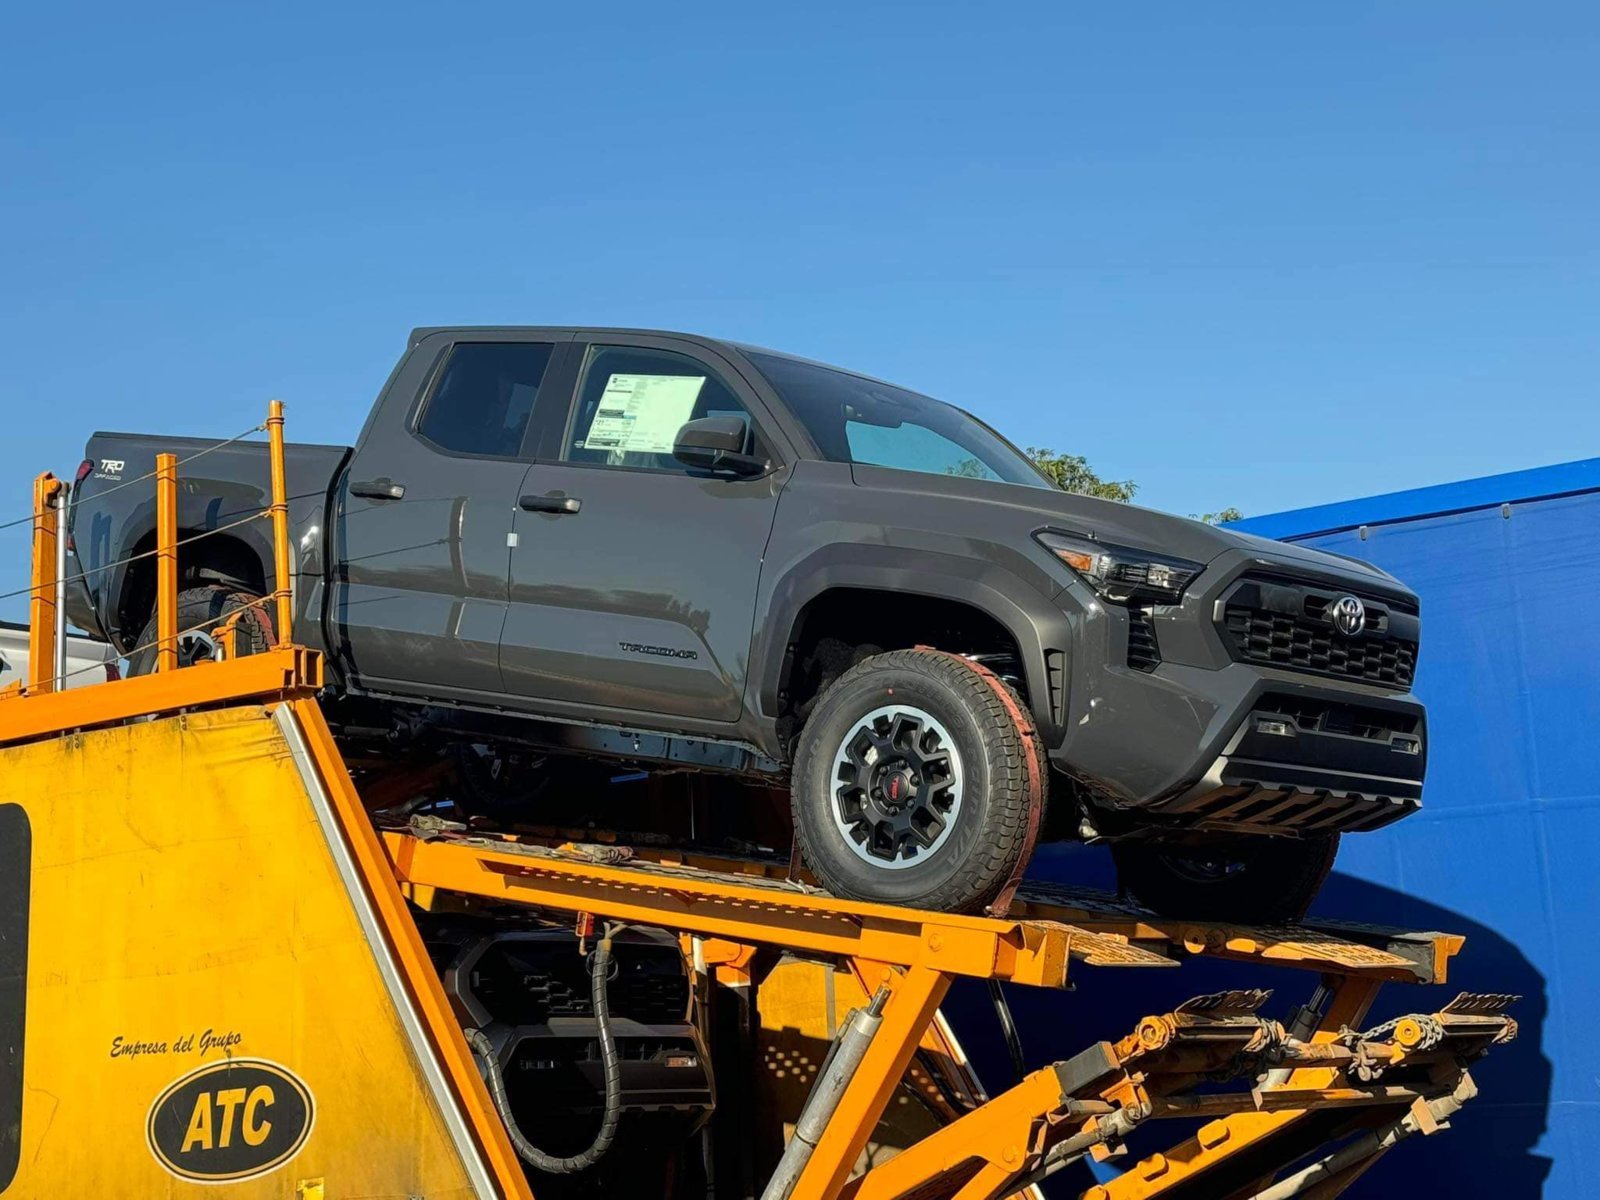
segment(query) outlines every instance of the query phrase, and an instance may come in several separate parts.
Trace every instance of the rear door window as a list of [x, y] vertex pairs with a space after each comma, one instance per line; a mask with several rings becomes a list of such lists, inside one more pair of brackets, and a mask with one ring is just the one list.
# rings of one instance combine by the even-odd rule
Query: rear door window
[[460, 454], [515, 458], [521, 455], [524, 437], [554, 348], [549, 342], [460, 343], [453, 348], [416, 424], [417, 433], [441, 449]]

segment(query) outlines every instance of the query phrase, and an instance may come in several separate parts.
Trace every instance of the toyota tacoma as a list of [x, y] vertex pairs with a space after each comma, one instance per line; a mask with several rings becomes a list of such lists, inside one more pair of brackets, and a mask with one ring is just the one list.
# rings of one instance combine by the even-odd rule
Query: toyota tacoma
[[[1331, 866], [1341, 833], [1378, 829], [1418, 808], [1426, 754], [1424, 711], [1410, 693], [1419, 640], [1417, 596], [1370, 565], [1055, 488], [1022, 453], [964, 410], [855, 372], [713, 338], [632, 330], [480, 327], [417, 329], [352, 446], [288, 446], [296, 633], [326, 653], [331, 690], [369, 725], [446, 735], [489, 775], [516, 749], [567, 761], [622, 760], [654, 769], [715, 771], [788, 786], [798, 845], [814, 878], [839, 895], [942, 909], [979, 910], [1013, 886], [1037, 836], [1108, 842], [1126, 892], [1149, 906], [1183, 915], [1291, 919], [1302, 912]], [[70, 618], [149, 670], [155, 629], [154, 507], [148, 489], [123, 486], [151, 469], [160, 450], [195, 457], [180, 468], [182, 656], [212, 654], [210, 629], [240, 607], [248, 646], [271, 640], [270, 609], [254, 602], [276, 587], [267, 524], [244, 519], [267, 503], [268, 467], [263, 446], [100, 432], [90, 438], [69, 518], [77, 571]]]

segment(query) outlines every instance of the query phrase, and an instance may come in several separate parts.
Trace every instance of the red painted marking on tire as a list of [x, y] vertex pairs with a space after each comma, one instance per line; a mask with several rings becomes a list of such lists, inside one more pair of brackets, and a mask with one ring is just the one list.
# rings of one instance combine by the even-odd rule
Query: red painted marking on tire
[[916, 650], [938, 653], [957, 660], [975, 673], [995, 691], [1022, 736], [1027, 773], [1029, 798], [1023, 844], [1011, 875], [985, 910], [990, 916], [1002, 917], [1007, 913], [1035, 848], [1041, 823], [1046, 779], [1040, 738], [1030, 713], [1023, 709], [1013, 691], [989, 668], [964, 657], [929, 646], [917, 646]]

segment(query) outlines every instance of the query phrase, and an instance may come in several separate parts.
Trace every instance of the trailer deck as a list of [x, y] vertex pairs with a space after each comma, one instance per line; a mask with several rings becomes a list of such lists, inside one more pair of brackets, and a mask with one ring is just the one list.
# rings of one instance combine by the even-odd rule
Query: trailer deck
[[[1384, 984], [1443, 984], [1462, 937], [1330, 922], [1261, 927], [1154, 916], [1088, 890], [1024, 885], [1004, 917], [954, 915], [836, 899], [774, 861], [386, 817], [369, 812], [318, 703], [321, 661], [294, 643], [286, 588], [277, 592], [279, 646], [239, 658], [221, 632], [222, 659], [180, 670], [166, 653], [156, 674], [64, 691], [51, 676], [60, 484], [42, 477], [37, 495], [31, 680], [0, 701], [0, 846], [19, 861], [0, 889], [0, 911], [22, 914], [20, 941], [0, 935], [0, 1044], [18, 1047], [0, 1065], [0, 1191], [23, 1196], [185, 1194], [173, 1177], [241, 1197], [456, 1196], [529, 1200], [536, 1194], [417, 926], [420, 913], [524, 913], [583, 934], [608, 921], [670, 932], [709, 1007], [733, 1006], [749, 1039], [782, 963], [814, 963], [859, 1003], [841, 1018], [828, 991], [829, 1057], [808, 1067], [801, 1111], [763, 1111], [742, 1090], [724, 1091], [704, 1138], [788, 1137], [779, 1162], [754, 1164], [755, 1178], [708, 1180], [703, 1195], [785, 1200], [976, 1200], [1026, 1194], [1083, 1157], [1130, 1159], [1165, 1120], [1173, 1140], [1081, 1194], [1087, 1200], [1164, 1196], [1270, 1200], [1337, 1195], [1405, 1137], [1438, 1133], [1476, 1092], [1470, 1065], [1516, 1033], [1509, 995], [1464, 995], [1369, 1029], [1366, 1016]], [[1060, 990], [1096, 979], [1079, 968], [1175, 970], [1205, 958], [1311, 973], [1308, 1002], [1280, 1021], [1264, 1015], [1271, 993], [1259, 987], [1198, 996], [1168, 1011], [1129, 1014], [1128, 1033], [1031, 1072], [991, 1099], [973, 1076], [938, 1010], [958, 978]], [[925, 1092], [938, 1127], [887, 1154], [868, 1154], [894, 1095]], [[167, 521], [159, 535], [161, 640], [175, 642], [176, 532]], [[272, 425], [280, 579], [287, 577], [282, 514], [281, 411]], [[177, 486], [168, 458], [157, 496]]]

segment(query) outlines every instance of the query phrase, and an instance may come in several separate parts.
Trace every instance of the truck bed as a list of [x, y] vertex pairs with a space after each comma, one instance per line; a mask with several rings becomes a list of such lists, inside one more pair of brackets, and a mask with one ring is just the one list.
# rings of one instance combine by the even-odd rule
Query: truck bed
[[[69, 514], [69, 576], [83, 576], [68, 587], [67, 616], [74, 625], [108, 641], [125, 653], [142, 632], [125, 619], [129, 603], [154, 567], [138, 557], [154, 545], [155, 503], [154, 473], [158, 453], [169, 452], [179, 457], [179, 540], [203, 534], [233, 539], [270, 564], [270, 526], [248, 518], [267, 509], [271, 495], [266, 442], [246, 439], [229, 444], [202, 438], [101, 431], [91, 436]], [[297, 607], [301, 612], [323, 576], [322, 538], [332, 485], [351, 452], [347, 446], [291, 443], [285, 447], [294, 575], [311, 577], [295, 589]], [[321, 622], [310, 621], [304, 632], [311, 637]], [[270, 592], [276, 582], [268, 577], [259, 583]]]

